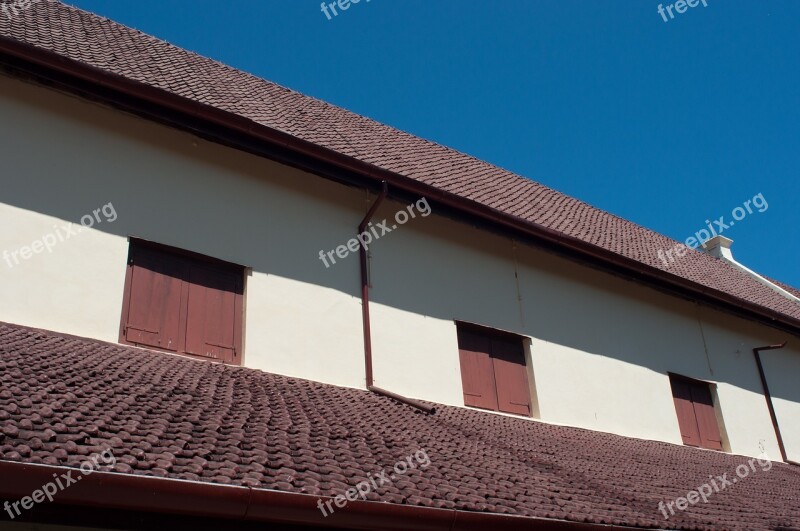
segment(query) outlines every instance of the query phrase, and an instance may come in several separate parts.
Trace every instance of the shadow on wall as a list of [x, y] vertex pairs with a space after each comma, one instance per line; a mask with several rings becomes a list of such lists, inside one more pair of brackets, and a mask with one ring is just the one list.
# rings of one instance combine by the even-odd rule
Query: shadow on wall
[[[355, 236], [356, 227], [375, 197], [266, 160], [202, 141], [193, 136], [0, 76], [0, 106], [6, 127], [0, 127], [4, 164], [0, 202], [78, 224], [83, 215], [101, 205], [113, 203], [119, 218], [113, 223], [98, 224], [94, 229], [121, 237], [135, 236], [249, 266], [253, 270], [331, 289], [358, 298], [360, 288], [357, 252], [327, 269], [318, 257], [320, 250], [332, 250]], [[539, 340], [645, 367], [663, 375], [669, 370], [695, 377], [724, 381], [759, 394], [761, 390], [750, 351], [753, 336], [763, 344], [785, 339], [782, 334], [686, 302], [445, 218], [436, 215], [415, 219], [371, 245], [372, 298], [377, 304], [450, 322], [456, 318], [535, 337]], [[389, 218], [408, 205], [387, 201], [374, 218]], [[800, 402], [800, 392], [780, 384], [775, 395]]]
[[[372, 263], [372, 300], [385, 305], [445, 320], [455, 319], [503, 329], [563, 347], [639, 366], [664, 375], [669, 371], [695, 378], [728, 383], [757, 394], [763, 394], [752, 352], [752, 347], [793, 339], [788, 334], [711, 309], [584, 266], [532, 247], [449, 220], [432, 216], [425, 225], [425, 233], [404, 232], [375, 248]], [[800, 403], [800, 387], [792, 385], [773, 366], [767, 377], [777, 396]], [[785, 351], [784, 362], [793, 356], [800, 371], [797, 342], [794, 349]]]
[[319, 284], [356, 296], [360, 293], [354, 258], [349, 263], [326, 270], [317, 257], [319, 251], [350, 239], [368, 201], [365, 192], [341, 186], [272, 162], [203, 141], [193, 136], [126, 115], [0, 76], [0, 109], [7, 127], [0, 127], [0, 139], [4, 162], [0, 203], [51, 216], [79, 226], [82, 215], [111, 202], [118, 216], [114, 223], [98, 223], [93, 229], [122, 237], [134, 236], [198, 252], [288, 278]]

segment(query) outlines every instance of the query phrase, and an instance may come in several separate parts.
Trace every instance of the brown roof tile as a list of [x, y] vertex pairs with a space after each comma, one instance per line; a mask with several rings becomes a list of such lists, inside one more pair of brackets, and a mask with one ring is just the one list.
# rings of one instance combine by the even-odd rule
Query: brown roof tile
[[515, 174], [446, 147], [422, 139], [190, 52], [112, 21], [56, 1], [40, 1], [13, 18], [0, 17], [0, 35], [5, 36], [126, 78], [238, 115], [266, 128], [280, 131], [352, 158], [413, 179], [520, 219], [530, 224], [539, 225], [682, 278], [780, 313], [795, 320], [800, 319], [800, 305], [790, 301], [741, 272], [710, 256], [694, 251], [667, 267], [657, 256], [658, 249], [671, 249], [678, 242]]
[[89, 455], [110, 447], [117, 461], [114, 472], [237, 485], [332, 497], [424, 448], [432, 463], [426, 468], [417, 468], [368, 494], [371, 501], [635, 526], [681, 529], [771, 529], [779, 525], [800, 527], [800, 469], [776, 462], [768, 472], [758, 467], [745, 479], [666, 522], [657, 508], [659, 501], [669, 502], [708, 481], [709, 475], [735, 476], [736, 467], [748, 460], [742, 457], [445, 406], [432, 417], [369, 392], [199, 361], [0, 323], [0, 460], [76, 467]]

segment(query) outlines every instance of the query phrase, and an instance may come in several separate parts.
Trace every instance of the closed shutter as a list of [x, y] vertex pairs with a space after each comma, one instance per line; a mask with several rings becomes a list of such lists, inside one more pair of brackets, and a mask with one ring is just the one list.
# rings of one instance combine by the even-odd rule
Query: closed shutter
[[717, 450], [722, 450], [722, 445], [720, 432], [714, 408], [710, 389], [708, 385], [700, 382], [692, 386], [692, 398], [695, 416], [697, 421], [701, 446], [705, 448]]
[[240, 364], [242, 359], [242, 347], [244, 272], [242, 267], [192, 253], [167, 248], [159, 245], [132, 240], [129, 266], [126, 280], [120, 341], [145, 346], [232, 363]]
[[241, 277], [234, 272], [208, 267], [192, 265], [189, 272], [188, 307], [186, 325], [186, 352], [192, 354], [232, 363], [236, 356], [236, 297], [241, 291]]
[[498, 405], [494, 372], [491, 356], [491, 339], [467, 330], [458, 329], [459, 350], [463, 389], [465, 405], [485, 409], [497, 410]]
[[685, 380], [672, 377], [671, 382], [674, 401], [683, 443], [687, 445], [701, 447], [701, 440], [692, 399], [692, 394], [689, 382]]
[[498, 407], [499, 411], [516, 414], [525, 415], [531, 415], [530, 398], [530, 390], [529, 386], [523, 346], [521, 341], [512, 341], [501, 339], [492, 339], [492, 359], [496, 383]]
[[714, 408], [710, 385], [705, 382], [693, 380], [675, 375], [671, 375], [671, 385], [680, 428], [684, 444], [715, 450], [723, 450], [721, 433]]
[[146, 249], [138, 249], [131, 256], [131, 282], [126, 321], [123, 330], [125, 339], [131, 343], [176, 351], [178, 347], [181, 309], [182, 266], [181, 261], [158, 255]]
[[531, 397], [522, 339], [512, 335], [490, 330], [485, 331], [473, 325], [459, 325], [458, 332], [459, 351], [464, 399], [464, 405], [515, 414], [531, 416]]

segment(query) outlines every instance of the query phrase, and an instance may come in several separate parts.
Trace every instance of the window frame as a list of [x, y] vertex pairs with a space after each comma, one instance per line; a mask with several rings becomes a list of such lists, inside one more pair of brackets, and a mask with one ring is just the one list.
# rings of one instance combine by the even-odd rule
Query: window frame
[[[690, 447], [722, 452], [726, 452], [726, 447], [724, 423], [719, 408], [716, 383], [671, 372], [667, 372], [675, 412], [682, 444]], [[681, 415], [678, 410], [678, 401], [681, 397], [676, 396], [676, 390], [673, 382], [682, 383], [689, 386], [694, 425], [697, 430], [698, 444], [691, 444], [685, 441], [688, 436], [684, 435], [686, 426], [682, 423]], [[718, 437], [718, 441], [708, 437], [708, 433], [704, 433], [698, 416], [696, 404], [701, 403], [694, 399], [692, 391], [693, 387], [702, 389], [707, 392], [710, 399], [710, 404], [705, 404], [713, 415], [714, 434]], [[706, 442], [716, 442], [720, 446], [710, 445]], [[704, 420], [711, 421], [708, 418]]]
[[[244, 357], [245, 302], [247, 267], [191, 251], [135, 237], [129, 237], [128, 253], [126, 261], [126, 271], [119, 331], [119, 343], [156, 351], [170, 353], [215, 363], [221, 363], [239, 366], [243, 365]], [[238, 282], [237, 289], [234, 293], [233, 338], [234, 353], [232, 361], [228, 361], [186, 352], [188, 307], [182, 310], [179, 322], [179, 337], [178, 344], [183, 348], [169, 349], [147, 344], [129, 341], [125, 335], [130, 315], [134, 270], [134, 256], [139, 248], [159, 253], [164, 253], [199, 267], [206, 266], [218, 271], [227, 271], [233, 274]], [[189, 290], [190, 284], [188, 276], [180, 281], [187, 285], [184, 289]]]
[[[528, 351], [526, 347], [530, 339], [522, 335], [494, 328], [463, 321], [455, 321], [459, 354], [459, 373], [461, 377], [462, 391], [462, 398], [465, 406], [483, 410], [526, 418], [533, 418], [536, 410], [535, 403], [534, 388]], [[462, 350], [461, 331], [478, 336], [490, 342], [490, 352], [486, 353], [492, 368], [491, 381], [495, 407], [485, 407], [468, 404], [465, 391], [464, 362]], [[497, 381], [497, 370], [496, 359], [503, 359], [493, 353], [492, 340], [496, 340], [503, 343], [513, 343], [519, 345], [519, 353], [521, 357], [524, 381], [525, 395], [527, 399], [526, 405], [528, 412], [524, 413], [502, 409], [500, 390]], [[510, 404], [521, 406], [522, 404], [513, 402], [509, 399]]]

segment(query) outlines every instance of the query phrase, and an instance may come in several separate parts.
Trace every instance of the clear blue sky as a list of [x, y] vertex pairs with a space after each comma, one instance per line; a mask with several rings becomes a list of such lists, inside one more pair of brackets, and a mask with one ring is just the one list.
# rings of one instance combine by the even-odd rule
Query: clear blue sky
[[74, 4], [196, 52], [506, 168], [681, 241], [705, 226], [705, 219], [731, 218], [731, 210], [761, 192], [769, 209], [749, 215], [723, 233], [734, 240], [734, 257], [761, 273], [800, 288], [800, 253], [797, 206], [800, 190], [800, 0], [708, 0], [664, 23], [654, 0], [363, 0], [328, 21], [318, 0], [70, 0]]

